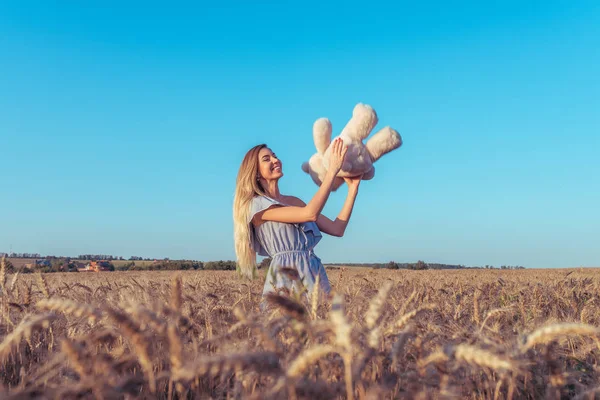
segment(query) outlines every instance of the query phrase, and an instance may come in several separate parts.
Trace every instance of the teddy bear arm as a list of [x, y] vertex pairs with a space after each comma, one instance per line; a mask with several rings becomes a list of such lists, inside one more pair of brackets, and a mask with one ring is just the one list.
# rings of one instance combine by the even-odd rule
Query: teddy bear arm
[[376, 161], [384, 155], [398, 148], [402, 145], [402, 139], [398, 132], [389, 127], [384, 127], [370, 138], [367, 142], [365, 146], [371, 158], [372, 162]]

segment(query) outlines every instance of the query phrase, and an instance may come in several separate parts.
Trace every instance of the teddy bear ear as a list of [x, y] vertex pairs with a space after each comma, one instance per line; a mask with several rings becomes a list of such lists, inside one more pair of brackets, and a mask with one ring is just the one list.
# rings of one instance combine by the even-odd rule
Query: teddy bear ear
[[318, 118], [313, 125], [313, 139], [318, 153], [324, 154], [331, 142], [332, 128], [331, 122], [326, 118]]
[[309, 173], [309, 163], [307, 162], [303, 162], [301, 167], [302, 169], [305, 173]]

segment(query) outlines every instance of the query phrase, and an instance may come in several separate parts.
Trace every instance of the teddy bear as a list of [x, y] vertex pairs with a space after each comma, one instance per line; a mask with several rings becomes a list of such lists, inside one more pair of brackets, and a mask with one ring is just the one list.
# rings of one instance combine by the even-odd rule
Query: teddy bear
[[[332, 191], [336, 191], [344, 182], [343, 177], [352, 177], [362, 175], [362, 180], [369, 180], [373, 178], [375, 173], [374, 163], [384, 155], [400, 147], [403, 143], [400, 134], [388, 125], [377, 132], [364, 144], [363, 140], [367, 138], [378, 122], [378, 117], [374, 109], [367, 104], [359, 103], [354, 107], [352, 117], [338, 136], [348, 148], [344, 162], [332, 185]], [[328, 118], [318, 118], [313, 125], [313, 139], [317, 152], [301, 165], [302, 170], [310, 176], [316, 185], [320, 186], [328, 168], [331, 149], [330, 145], [332, 141], [332, 125]]]

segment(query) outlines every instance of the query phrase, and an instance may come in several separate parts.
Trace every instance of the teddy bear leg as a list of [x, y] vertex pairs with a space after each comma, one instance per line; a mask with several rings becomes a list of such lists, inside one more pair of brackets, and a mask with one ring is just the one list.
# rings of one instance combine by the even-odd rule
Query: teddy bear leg
[[367, 138], [372, 130], [378, 122], [378, 117], [373, 108], [366, 104], [358, 103], [354, 108], [352, 117], [343, 129], [341, 135], [356, 141], [362, 141]]
[[370, 170], [364, 173], [361, 179], [364, 180], [371, 180], [374, 176], [375, 172], [375, 168], [373, 165]]
[[333, 182], [331, 191], [337, 191], [337, 190], [341, 185], [345, 183], [344, 179], [339, 177], [336, 177]]
[[332, 128], [331, 122], [326, 118], [318, 118], [313, 125], [313, 139], [318, 153], [324, 154], [331, 142]]
[[302, 170], [310, 176], [314, 183], [318, 186], [322, 185], [321, 184], [321, 182], [318, 178], [317, 174], [313, 171], [312, 171], [308, 162], [304, 162], [302, 165]]
[[305, 173], [309, 174], [313, 181], [317, 186], [321, 185], [323, 177], [325, 176], [325, 170], [323, 166], [323, 162], [322, 157], [319, 153], [315, 153], [309, 160], [310, 161], [302, 163], [302, 169]]
[[402, 139], [398, 132], [390, 127], [385, 127], [373, 135], [367, 142], [365, 146], [371, 158], [372, 162], [376, 161], [384, 155], [398, 148], [402, 145]]

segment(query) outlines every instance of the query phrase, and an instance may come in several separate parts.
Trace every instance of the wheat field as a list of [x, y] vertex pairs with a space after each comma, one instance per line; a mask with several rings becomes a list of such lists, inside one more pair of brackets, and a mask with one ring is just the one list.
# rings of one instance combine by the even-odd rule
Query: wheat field
[[[53, 399], [88, 398], [92, 399], [175, 398], [234, 399], [523, 399], [595, 398], [600, 392], [598, 368], [600, 323], [598, 269], [546, 270], [448, 270], [426, 271], [357, 269], [327, 270], [333, 291], [329, 298], [317, 293], [280, 293], [265, 299], [266, 310], [260, 308], [263, 278], [245, 282], [229, 271], [61, 273], [16, 275], [0, 272], [0, 372], [0, 397], [6, 399], [46, 398]], [[295, 271], [285, 271], [289, 279], [296, 280]]]

